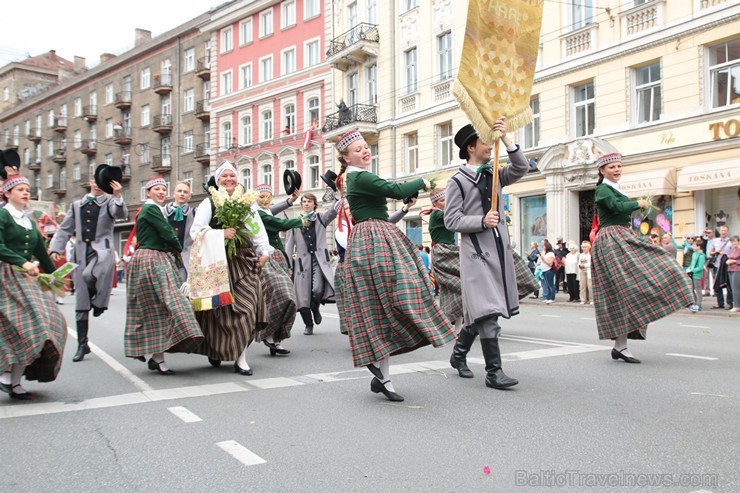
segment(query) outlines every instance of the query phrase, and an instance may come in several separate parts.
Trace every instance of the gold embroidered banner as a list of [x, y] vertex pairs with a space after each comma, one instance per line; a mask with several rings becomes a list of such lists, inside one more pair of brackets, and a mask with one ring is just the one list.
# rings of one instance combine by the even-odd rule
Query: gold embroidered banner
[[460, 65], [457, 78], [453, 86], [453, 94], [483, 142], [494, 143], [499, 137], [498, 132], [494, 133], [491, 128], [498, 117], [503, 115], [507, 117], [507, 126], [510, 131], [521, 127], [531, 121], [530, 96], [538, 53], [543, 4], [544, 0], [469, 0], [466, 29]]

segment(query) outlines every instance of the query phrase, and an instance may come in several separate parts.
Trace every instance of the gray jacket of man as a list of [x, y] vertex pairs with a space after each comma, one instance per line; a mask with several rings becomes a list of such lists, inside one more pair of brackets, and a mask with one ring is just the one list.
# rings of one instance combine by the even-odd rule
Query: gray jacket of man
[[[501, 188], [514, 183], [528, 172], [528, 161], [518, 147], [509, 154], [511, 164], [499, 169], [498, 207], [500, 220], [496, 228], [486, 229], [482, 226], [484, 217], [491, 207], [491, 172], [476, 173], [465, 164], [460, 166], [459, 171], [447, 182], [444, 222], [447, 229], [461, 233], [460, 252], [460, 265], [464, 320], [465, 327], [494, 316], [508, 318], [519, 313], [518, 293], [513, 258], [513, 252], [505, 219]], [[486, 182], [485, 173], [489, 178]]]
[[[50, 242], [50, 251], [64, 255], [67, 242], [71, 236], [76, 236], [73, 258], [67, 260], [79, 264], [73, 275], [76, 288], [76, 311], [88, 311], [93, 307], [107, 309], [111, 293], [115, 262], [115, 248], [113, 236], [115, 221], [128, 219], [128, 211], [122, 199], [119, 206], [114, 198], [103, 195], [96, 197], [96, 202], [99, 207], [95, 229], [88, 242], [83, 241], [88, 224], [82, 209], [87, 203], [86, 198], [73, 202], [59, 228]], [[86, 255], [88, 243], [96, 253], [96, 259], [88, 266]], [[96, 293], [92, 301], [85, 286]]]

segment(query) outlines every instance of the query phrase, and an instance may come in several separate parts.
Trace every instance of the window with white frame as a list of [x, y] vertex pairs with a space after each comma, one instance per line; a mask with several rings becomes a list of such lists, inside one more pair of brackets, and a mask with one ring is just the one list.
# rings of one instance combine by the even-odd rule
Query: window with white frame
[[94, 127], [90, 127], [89, 133], [89, 137], [92, 144], [94, 146], [96, 145], [97, 135], [97, 131], [96, 127], [92, 126]]
[[[48, 113], [48, 127], [53, 128], [56, 124], [56, 114], [55, 112], [52, 108]], [[7, 142], [7, 138], [6, 136], [6, 140]]]
[[281, 5], [281, 29], [285, 29], [296, 25], [296, 5], [295, 0], [285, 0]]
[[96, 91], [92, 91], [89, 96], [89, 104], [91, 107], [91, 109], [95, 111], [97, 108], [98, 97]]
[[319, 156], [312, 155], [307, 158], [308, 184], [308, 189], [316, 189], [320, 188], [320, 161]]
[[271, 80], [273, 77], [273, 59], [271, 54], [270, 56], [260, 59], [260, 82], [265, 82]]
[[194, 138], [193, 131], [189, 130], [183, 133], [183, 153], [192, 153], [194, 150]]
[[75, 98], [73, 103], [74, 111], [74, 117], [78, 117], [82, 116], [82, 102], [81, 98], [77, 97], [78, 98]]
[[595, 110], [594, 87], [593, 82], [588, 82], [581, 85], [575, 86], [573, 88], [574, 95], [573, 112], [575, 119], [575, 136], [580, 137], [592, 135], [595, 127]]
[[140, 110], [141, 126], [144, 127], [149, 126], [151, 122], [151, 110], [150, 105], [143, 105]]
[[105, 120], [105, 137], [108, 138], [112, 138], [113, 136], [113, 122], [112, 118], [109, 118]]
[[10, 90], [8, 87], [4, 87], [3, 89], [2, 96], [4, 101], [9, 101], [10, 97]]
[[454, 157], [453, 135], [452, 122], [447, 122], [437, 126], [437, 133], [438, 142], [437, 146], [438, 152], [438, 166], [447, 166], [453, 161]]
[[194, 111], [195, 103], [195, 92], [193, 88], [184, 90], [183, 103], [183, 112], [187, 112]]
[[31, 132], [31, 124], [30, 120], [26, 120], [25, 123], [25, 135], [27, 135], [28, 136]]
[[252, 173], [251, 167], [246, 167], [241, 170], [241, 183], [245, 190], [250, 190], [253, 188]]
[[253, 21], [251, 17], [242, 21], [239, 26], [240, 37], [239, 42], [241, 46], [249, 44], [253, 42]]
[[405, 12], [417, 7], [418, 3], [417, 0], [402, 0], [403, 7], [401, 12]]
[[104, 160], [105, 164], [112, 166], [113, 164], [113, 154], [111, 153], [107, 153], [106, 155], [105, 153]]
[[232, 126], [230, 121], [224, 121], [221, 125], [221, 150], [225, 150], [229, 149], [232, 145]]
[[273, 33], [273, 15], [272, 8], [269, 9], [260, 13], [260, 19], [259, 34], [260, 38], [272, 35]]
[[81, 168], [79, 163], [74, 163], [73, 168], [73, 181], [80, 181], [81, 179]]
[[262, 163], [260, 166], [260, 183], [263, 184], [272, 185], [273, 171], [273, 167], [272, 163]]
[[404, 52], [404, 62], [406, 82], [406, 92], [411, 93], [417, 91], [418, 87], [418, 78], [417, 55], [417, 48], [412, 48]]
[[404, 135], [404, 163], [406, 172], [410, 174], [415, 173], [418, 167], [418, 134], [415, 132]]
[[286, 170], [290, 170], [295, 171], [296, 167], [295, 160], [291, 159], [286, 159], [282, 164], [283, 169]]
[[282, 52], [282, 66], [281, 75], [289, 74], [295, 72], [296, 68], [296, 55], [295, 48], [293, 47]]
[[211, 128], [209, 123], [205, 121], [202, 125], [202, 131], [204, 146], [206, 149], [210, 149], [211, 145]]
[[635, 76], [636, 106], [636, 111], [637, 123], [647, 123], [660, 120], [661, 112], [661, 71], [660, 62], [656, 62], [646, 66], [640, 67], [634, 69]]
[[740, 38], [736, 38], [711, 47], [709, 48], [710, 92], [711, 108], [721, 108], [740, 104]]
[[320, 61], [319, 41], [317, 40], [306, 42], [305, 47], [305, 66], [308, 67], [316, 65], [321, 62]]
[[522, 130], [523, 134], [521, 140], [523, 149], [531, 149], [536, 147], [539, 145], [540, 131], [540, 109], [539, 96], [535, 96], [530, 99], [530, 107], [532, 112], [533, 118]]
[[352, 107], [358, 103], [359, 91], [359, 75], [356, 71], [352, 73], [347, 75], [347, 100], [346, 102], [349, 107]]
[[20, 137], [20, 125], [16, 124], [13, 128], [13, 144], [17, 146], [19, 145]]
[[[346, 3], [346, 17], [345, 15], [346, 30], [349, 31], [359, 24], [358, 15], [357, 2], [353, 0]], [[346, 39], [346, 43], [350, 44], [356, 40], [357, 31], [353, 31]]]
[[265, 110], [261, 112], [261, 140], [269, 140], [273, 139], [273, 114], [272, 110]]
[[246, 146], [252, 144], [252, 120], [251, 115], [243, 115], [240, 120], [240, 132], [241, 144]]
[[221, 30], [220, 41], [220, 53], [224, 53], [229, 52], [233, 50], [233, 30], [231, 26], [228, 27]]
[[60, 167], [59, 178], [59, 184], [61, 189], [66, 189], [66, 183], [67, 179], [66, 172], [66, 167], [62, 167], [61, 169]]
[[232, 72], [228, 71], [230, 72], [225, 72], [221, 74], [220, 94], [222, 95], [226, 95], [231, 93], [233, 89], [232, 82], [233, 84], [232, 77]]
[[370, 171], [375, 175], [379, 175], [379, 148], [377, 144], [372, 144], [368, 146], [372, 156], [371, 161]]
[[288, 134], [294, 134], [296, 131], [296, 113], [295, 104], [286, 104], [283, 108], [284, 131]]
[[308, 122], [307, 120], [308, 125], [312, 125], [315, 122], [319, 123], [320, 115], [319, 98], [313, 97], [308, 99], [307, 103], [308, 113], [307, 112]]
[[586, 26], [587, 25], [593, 23], [594, 0], [572, 0], [571, 6], [572, 24], [572, 30], [576, 30]]
[[366, 68], [366, 74], [367, 88], [368, 100], [368, 104], [373, 105], [377, 104], [377, 65], [375, 63]]
[[193, 180], [194, 180], [192, 171], [187, 171], [182, 173], [182, 181], [189, 183], [191, 190], [193, 186]]
[[184, 51], [184, 72], [190, 72], [195, 70], [195, 48], [189, 48]]
[[438, 57], [437, 55], [439, 73], [438, 80], [446, 80], [452, 77], [453, 63], [452, 32], [447, 32], [437, 36], [437, 49]]
[[73, 143], [73, 148], [76, 149], [80, 149], [82, 145], [82, 134], [81, 130], [75, 130], [74, 134]]
[[52, 171], [48, 171], [47, 174], [47, 184], [46, 188], [52, 188], [54, 184], [53, 173]]
[[148, 164], [151, 162], [151, 158], [150, 147], [148, 143], [142, 143], [140, 149], [141, 152], [140, 161], [141, 164]]
[[252, 86], [253, 83], [252, 78], [252, 64], [250, 63], [240, 67], [239, 72], [240, 81], [239, 82], [241, 90]]
[[377, 0], [367, 0], [367, 23], [375, 25], [377, 24]]
[[169, 137], [163, 137], [161, 140], [160, 146], [162, 161], [162, 165], [167, 166], [171, 166], [171, 141]]
[[169, 115], [172, 114], [171, 109], [172, 105], [171, 104], [171, 94], [167, 94], [167, 95], [162, 97], [161, 100], [161, 114], [165, 115]]
[[143, 180], [141, 181], [140, 182], [140, 200], [143, 202], [147, 200], [147, 194], [146, 185], [148, 182], [148, 180]]
[[304, 0], [304, 20], [318, 16], [320, 13], [320, 0]]
[[140, 90], [148, 89], [151, 85], [151, 68], [145, 68], [140, 70]]
[[112, 83], [105, 85], [105, 104], [112, 104], [114, 100], [114, 87]]

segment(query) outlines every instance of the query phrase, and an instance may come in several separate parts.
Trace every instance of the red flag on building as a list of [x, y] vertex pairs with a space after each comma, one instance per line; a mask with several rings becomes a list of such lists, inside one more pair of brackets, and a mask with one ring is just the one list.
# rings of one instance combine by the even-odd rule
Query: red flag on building
[[313, 136], [313, 132], [317, 127], [317, 123], [318, 122], [314, 121], [309, 129], [307, 129], [304, 139], [304, 146], [303, 144], [304, 150], [306, 150], [310, 148], [310, 147]]

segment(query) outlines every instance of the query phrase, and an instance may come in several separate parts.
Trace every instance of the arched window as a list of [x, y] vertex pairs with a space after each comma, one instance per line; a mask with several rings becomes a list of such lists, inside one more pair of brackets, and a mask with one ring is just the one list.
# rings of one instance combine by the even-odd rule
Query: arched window
[[245, 190], [249, 190], [253, 188], [252, 175], [251, 168], [244, 168], [241, 172], [241, 181], [243, 186]]
[[226, 150], [230, 148], [232, 144], [232, 126], [230, 121], [224, 121], [221, 126], [221, 150]]

